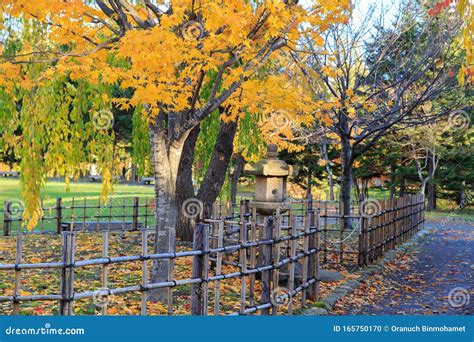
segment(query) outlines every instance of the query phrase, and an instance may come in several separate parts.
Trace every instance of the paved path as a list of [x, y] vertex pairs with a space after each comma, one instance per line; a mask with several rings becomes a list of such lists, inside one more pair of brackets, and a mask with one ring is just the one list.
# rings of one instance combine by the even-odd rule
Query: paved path
[[[433, 233], [426, 236], [420, 243], [414, 252], [413, 259], [407, 268], [385, 273], [383, 280], [390, 288], [377, 303], [360, 307], [349, 307], [347, 314], [378, 315], [384, 315], [404, 314], [408, 315], [425, 314], [440, 314], [465, 315], [474, 314], [474, 224], [469, 222], [451, 221], [447, 223], [428, 221], [425, 226], [434, 229]], [[368, 287], [371, 281], [367, 281]]]

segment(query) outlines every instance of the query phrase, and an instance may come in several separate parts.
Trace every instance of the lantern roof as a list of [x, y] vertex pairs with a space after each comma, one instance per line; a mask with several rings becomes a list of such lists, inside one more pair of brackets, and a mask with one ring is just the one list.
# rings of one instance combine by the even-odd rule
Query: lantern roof
[[246, 173], [253, 175], [267, 176], [270, 177], [282, 177], [289, 176], [293, 174], [293, 167], [278, 158], [278, 149], [277, 145], [273, 144], [269, 144], [267, 147], [267, 158], [259, 161], [252, 167], [246, 169]]

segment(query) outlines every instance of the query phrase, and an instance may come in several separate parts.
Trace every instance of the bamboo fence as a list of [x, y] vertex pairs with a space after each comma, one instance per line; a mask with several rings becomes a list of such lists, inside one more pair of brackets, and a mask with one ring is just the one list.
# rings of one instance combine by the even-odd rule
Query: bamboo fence
[[[153, 199], [146, 197], [111, 197], [108, 202], [103, 202], [98, 198], [91, 199], [86, 197], [82, 198], [73, 197], [68, 199], [57, 198], [54, 205], [46, 205], [41, 200], [41, 207], [44, 214], [39, 221], [33, 232], [37, 234], [48, 233], [55, 233], [59, 234], [64, 231], [92, 231], [115, 230], [136, 230], [143, 227], [148, 227], [153, 225], [155, 220]], [[7, 200], [4, 204], [3, 221], [3, 235], [6, 236], [21, 233], [25, 234], [30, 233], [24, 229], [23, 219], [24, 207], [15, 208], [14, 214], [10, 212], [17, 202]]]
[[[102, 257], [77, 261], [76, 248], [76, 237], [80, 234], [99, 234], [95, 231], [62, 230], [62, 259], [54, 262], [24, 263], [23, 242], [24, 235], [20, 233], [16, 235], [15, 263], [0, 264], [0, 272], [14, 272], [14, 294], [0, 296], [0, 303], [9, 302], [13, 304], [12, 314], [18, 314], [22, 303], [32, 301], [58, 301], [60, 315], [73, 315], [75, 301], [91, 298], [110, 296], [134, 292], [141, 294], [140, 315], [147, 315], [147, 303], [150, 292], [157, 289], [166, 289], [168, 294], [167, 309], [169, 315], [173, 315], [173, 290], [178, 286], [186, 285], [192, 287], [189, 315], [222, 314], [222, 295], [221, 282], [230, 279], [240, 279], [240, 308], [233, 314], [244, 315], [259, 313], [264, 315], [277, 314], [280, 306], [286, 305], [288, 314], [292, 314], [296, 306], [305, 305], [307, 300], [318, 300], [320, 266], [330, 252], [339, 255], [339, 262], [344, 263], [344, 255], [355, 255], [357, 263], [361, 266], [370, 264], [389, 250], [408, 239], [424, 225], [424, 198], [415, 194], [398, 199], [380, 201], [380, 211], [371, 216], [350, 217], [358, 220], [358, 230], [353, 228], [351, 232], [333, 232], [326, 221], [333, 219], [328, 213], [327, 204], [307, 201], [301, 207], [293, 206], [287, 211], [277, 211], [273, 216], [259, 216], [249, 201], [242, 201], [236, 213], [232, 210], [223, 216], [220, 208], [206, 209], [204, 217], [195, 225], [193, 246], [191, 250], [162, 253], [149, 253], [149, 238], [155, 235], [154, 230], [134, 226], [136, 233], [141, 235], [141, 253], [135, 255], [109, 256], [109, 230], [102, 230]], [[20, 290], [23, 270], [51, 269], [59, 271], [61, 281], [57, 293], [22, 295]], [[149, 263], [164, 262], [172, 266], [178, 258], [192, 258], [192, 274], [183, 279], [176, 279], [172, 271], [168, 272], [167, 280], [152, 282]], [[109, 272], [112, 265], [125, 264], [131, 262], [141, 263], [141, 281], [135, 285], [109, 288]], [[79, 292], [75, 291], [75, 273], [78, 269], [92, 266], [101, 266], [101, 289]], [[341, 239], [333, 243], [341, 246], [336, 250], [331, 250], [326, 243], [329, 234]], [[348, 235], [354, 242], [355, 250], [344, 249]], [[107, 299], [100, 314], [108, 315]], [[233, 265], [232, 271], [225, 271], [224, 265]], [[337, 220], [345, 218], [338, 215]]]

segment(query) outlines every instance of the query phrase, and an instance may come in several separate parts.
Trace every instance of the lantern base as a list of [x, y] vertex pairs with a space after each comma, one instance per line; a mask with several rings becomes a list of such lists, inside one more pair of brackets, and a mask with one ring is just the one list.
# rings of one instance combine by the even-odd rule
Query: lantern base
[[280, 213], [284, 213], [290, 209], [290, 207], [289, 203], [283, 202], [264, 202], [254, 201], [250, 202], [250, 208], [256, 208], [257, 213], [262, 215], [266, 215], [266, 216], [275, 214], [276, 213], [278, 209], [280, 209]]

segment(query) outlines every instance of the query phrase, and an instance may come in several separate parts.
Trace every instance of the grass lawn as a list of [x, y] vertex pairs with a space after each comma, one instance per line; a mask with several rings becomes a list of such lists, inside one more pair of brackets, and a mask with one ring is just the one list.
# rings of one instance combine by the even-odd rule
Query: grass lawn
[[[54, 204], [57, 198], [60, 197], [67, 201], [72, 199], [73, 197], [80, 198], [96, 198], [99, 196], [101, 189], [101, 183], [71, 183], [69, 191], [67, 191], [65, 183], [58, 181], [51, 181], [46, 183], [41, 196], [45, 205]], [[21, 198], [21, 191], [19, 179], [4, 178], [6, 179], [0, 179], [0, 201], [2, 208], [4, 202], [8, 200], [17, 199]], [[137, 196], [142, 197], [149, 196], [153, 196], [153, 186], [131, 185], [126, 185], [120, 184], [115, 186], [114, 190], [113, 197], [122, 197]]]
[[[55, 214], [53, 207], [56, 205], [56, 199], [60, 197], [64, 206], [70, 206], [74, 203], [75, 209], [64, 209], [62, 215], [65, 221], [71, 221], [70, 216], [76, 217], [75, 222], [84, 221], [96, 221], [101, 219], [98, 217], [116, 216], [111, 220], [121, 221], [125, 215], [125, 220], [129, 221], [132, 214], [132, 209], [133, 197], [138, 197], [143, 198], [141, 205], [145, 203], [145, 198], [149, 198], [146, 203], [150, 203], [153, 196], [153, 186], [117, 184], [114, 188], [114, 190], [110, 197], [109, 207], [105, 207], [101, 203], [102, 209], [98, 208], [101, 185], [100, 183], [71, 183], [70, 188], [66, 189], [65, 183], [58, 181], [47, 182], [41, 194], [43, 202], [43, 206], [52, 208], [44, 211], [44, 219], [40, 221], [38, 229], [49, 230], [55, 229], [55, 222], [53, 218]], [[19, 179], [0, 179], [0, 228], [3, 227], [4, 213], [3, 209], [5, 201], [11, 201], [15, 202], [21, 200], [21, 189]], [[20, 226], [20, 222], [12, 222], [12, 230], [18, 230]], [[140, 208], [139, 215], [145, 215], [145, 208]], [[76, 208], [83, 206], [85, 201], [90, 208]], [[150, 208], [146, 210], [150, 215]], [[124, 204], [127, 208], [121, 208]], [[147, 222], [150, 222], [151, 216]]]

